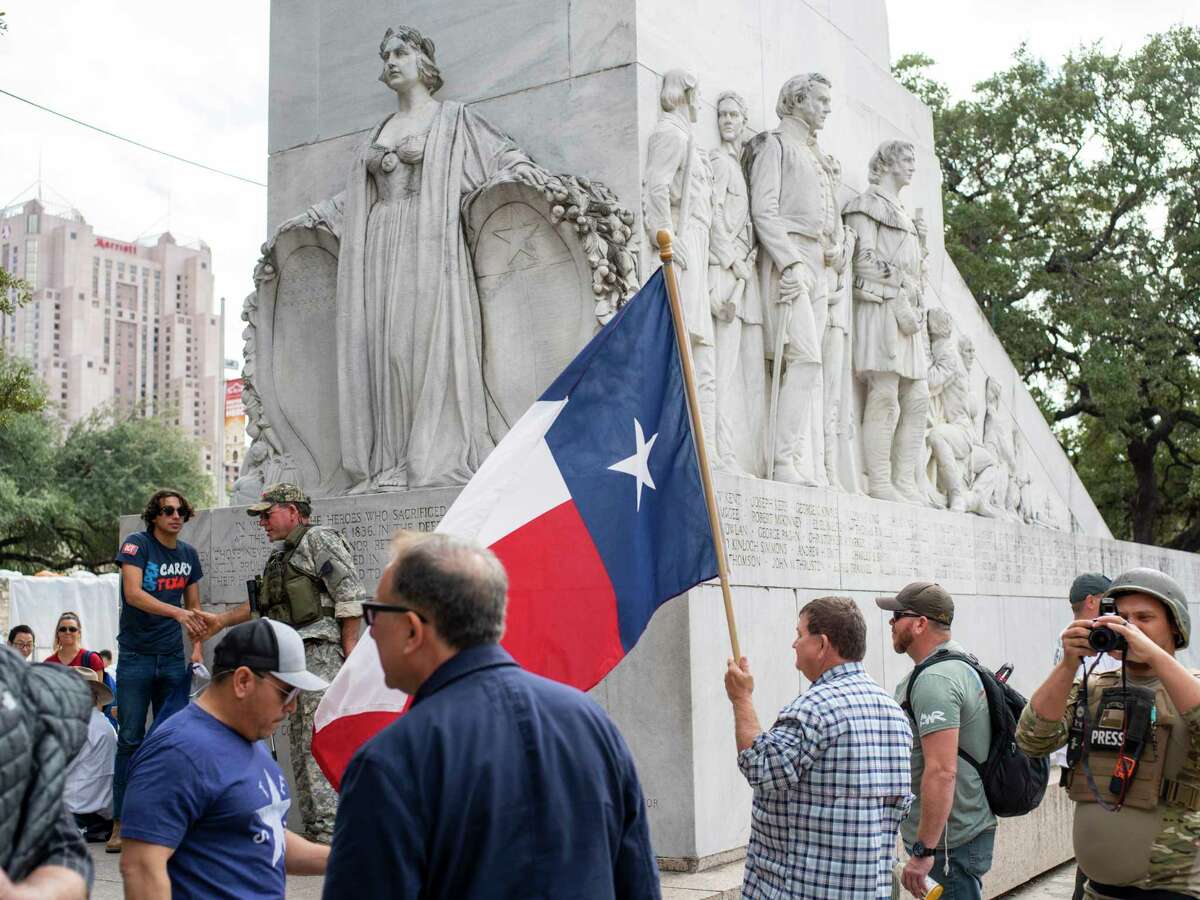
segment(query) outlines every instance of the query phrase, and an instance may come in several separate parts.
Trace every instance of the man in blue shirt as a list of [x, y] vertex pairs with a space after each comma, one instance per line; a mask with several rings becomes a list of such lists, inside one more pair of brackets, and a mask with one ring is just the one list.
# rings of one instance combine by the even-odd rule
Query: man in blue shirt
[[156, 722], [182, 707], [167, 702], [189, 684], [189, 670], [184, 658], [181, 623], [194, 643], [204, 638], [215, 616], [201, 611], [198, 582], [203, 575], [197, 551], [178, 536], [194, 511], [179, 491], [159, 490], [152, 495], [142, 515], [147, 530], [124, 537], [115, 560], [121, 569], [119, 634], [121, 678], [117, 687], [118, 739], [114, 773], [113, 832], [105, 850], [120, 853], [122, 809], [129, 761], [145, 737], [146, 714], [152, 707]]
[[329, 848], [307, 841], [284, 827], [291, 800], [284, 776], [263, 742], [294, 709], [301, 690], [324, 690], [328, 683], [305, 669], [304, 643], [295, 630], [277, 621], [259, 619], [233, 627], [215, 648], [213, 682], [199, 699], [155, 729], [131, 761], [125, 804], [124, 845], [121, 868], [127, 900], [189, 900], [284, 900], [286, 874], [319, 874], [324, 871]]
[[323, 897], [327, 898], [419, 897], [426, 898], [659, 898], [660, 888], [639, 784], [631, 754], [609, 717], [580, 691], [524, 672], [498, 644], [503, 631], [508, 577], [492, 552], [449, 535], [435, 534], [408, 542], [381, 576], [374, 603], [363, 604], [388, 686], [414, 695], [410, 711], [362, 746], [346, 769]]

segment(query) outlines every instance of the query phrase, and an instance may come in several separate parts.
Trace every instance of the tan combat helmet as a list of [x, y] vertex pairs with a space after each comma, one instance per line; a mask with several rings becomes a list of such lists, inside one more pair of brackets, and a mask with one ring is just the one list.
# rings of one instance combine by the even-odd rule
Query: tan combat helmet
[[1164, 604], [1177, 632], [1177, 649], [1188, 647], [1191, 625], [1186, 595], [1178, 583], [1167, 574], [1153, 568], [1139, 567], [1122, 573], [1116, 577], [1103, 596], [1113, 598], [1126, 594], [1139, 593], [1156, 598]]

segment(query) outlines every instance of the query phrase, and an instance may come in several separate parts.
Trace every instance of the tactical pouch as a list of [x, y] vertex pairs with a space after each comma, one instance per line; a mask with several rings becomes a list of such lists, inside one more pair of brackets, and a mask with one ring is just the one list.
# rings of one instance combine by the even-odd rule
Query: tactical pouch
[[1157, 808], [1162, 788], [1167, 747], [1172, 724], [1164, 722], [1152, 723], [1155, 695], [1152, 689], [1133, 687], [1110, 687], [1102, 690], [1100, 702], [1095, 716], [1089, 715], [1080, 758], [1071, 769], [1068, 794], [1075, 802], [1097, 802], [1082, 766], [1085, 759], [1101, 799], [1110, 804], [1116, 804], [1121, 797], [1111, 789], [1120, 785], [1111, 783], [1121, 754], [1123, 728], [1125, 755], [1138, 760], [1133, 777], [1125, 793], [1124, 806], [1140, 809]]
[[290, 624], [294, 627], [301, 627], [319, 619], [321, 615], [320, 594], [314, 579], [294, 568], [289, 561], [286, 566], [284, 584], [290, 616]]

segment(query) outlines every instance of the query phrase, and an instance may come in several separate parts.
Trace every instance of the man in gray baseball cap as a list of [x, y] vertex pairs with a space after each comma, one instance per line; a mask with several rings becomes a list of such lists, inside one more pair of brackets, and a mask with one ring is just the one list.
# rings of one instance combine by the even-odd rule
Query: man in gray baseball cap
[[[902, 875], [903, 886], [915, 896], [923, 895], [926, 876], [945, 886], [948, 897], [981, 898], [983, 876], [991, 868], [996, 820], [987, 801], [980, 775], [974, 766], [959, 763], [959, 749], [979, 762], [987, 758], [992, 736], [987, 702], [979, 676], [969, 664], [957, 658], [935, 660], [914, 679], [907, 675], [896, 688], [895, 700], [910, 713], [914, 734], [911, 767], [912, 790], [916, 796], [908, 817], [902, 822], [900, 832], [910, 856]], [[894, 596], [876, 597], [877, 606], [892, 613], [890, 622], [894, 651], [908, 655], [917, 666], [944, 651], [968, 653], [950, 634], [955, 612], [952, 595], [937, 582], [919, 581], [908, 584]]]
[[283, 826], [292, 800], [285, 777], [263, 742], [294, 710], [301, 691], [323, 691], [329, 683], [306, 669], [304, 642], [294, 628], [272, 619], [259, 619], [233, 626], [215, 648], [213, 681], [198, 700], [170, 718], [147, 738], [132, 760], [124, 812], [122, 871], [127, 897], [284, 897], [286, 874], [322, 874], [325, 870], [330, 848], [301, 837]]

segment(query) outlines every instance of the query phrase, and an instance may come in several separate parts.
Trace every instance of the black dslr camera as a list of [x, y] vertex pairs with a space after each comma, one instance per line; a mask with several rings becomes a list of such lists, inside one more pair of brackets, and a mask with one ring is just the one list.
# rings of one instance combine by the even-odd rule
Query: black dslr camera
[[[1088, 637], [1089, 645], [1098, 652], [1126, 651], [1127, 647], [1126, 639], [1108, 626], [1100, 626], [1092, 629]], [[1118, 615], [1114, 597], [1101, 598], [1099, 612], [1101, 616], [1110, 615]]]

